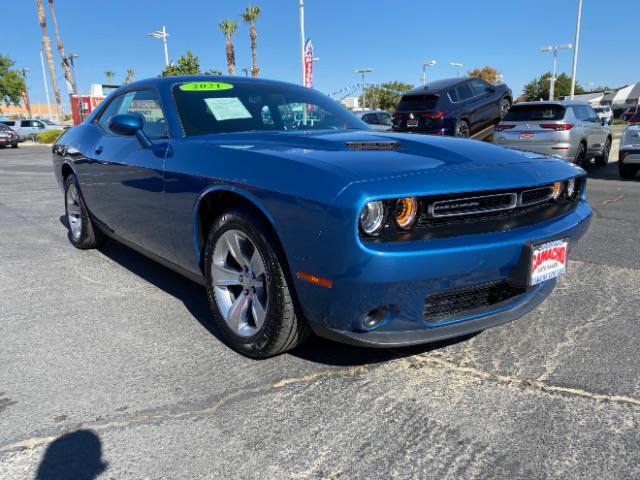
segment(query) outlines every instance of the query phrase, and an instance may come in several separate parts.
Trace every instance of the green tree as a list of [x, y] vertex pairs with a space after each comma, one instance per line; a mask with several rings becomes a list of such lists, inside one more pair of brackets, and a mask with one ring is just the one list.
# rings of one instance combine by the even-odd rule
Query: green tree
[[468, 72], [468, 77], [477, 77], [482, 79], [491, 84], [501, 83], [500, 76], [500, 71], [492, 67], [486, 66], [480, 68], [476, 68]]
[[[549, 100], [551, 72], [547, 72], [540, 77], [533, 80], [525, 85], [523, 93], [526, 101], [537, 101], [541, 99], [545, 100]], [[571, 78], [564, 73], [557, 76], [554, 88], [554, 97], [559, 98], [570, 95], [571, 82]], [[586, 93], [580, 84], [576, 82], [575, 91], [576, 94]]]
[[163, 77], [169, 76], [190, 75], [197, 75], [201, 74], [199, 58], [198, 56], [193, 55], [191, 51], [187, 51], [186, 54], [178, 58], [176, 64], [172, 64], [166, 67], [162, 74]]
[[225, 36], [226, 40], [226, 54], [227, 58], [229, 75], [235, 75], [235, 56], [234, 47], [232, 41], [232, 37], [237, 31], [238, 26], [236, 22], [230, 19], [227, 19], [218, 24], [219, 29], [222, 31]]
[[0, 54], [0, 101], [6, 104], [18, 104], [21, 98], [21, 93], [24, 85], [22, 76], [16, 71], [11, 69], [15, 63], [10, 57]]
[[123, 83], [124, 84], [129, 84], [133, 82], [133, 78], [135, 73], [133, 69], [128, 69], [127, 71], [127, 75], [124, 80]]
[[[401, 94], [396, 92], [405, 92], [414, 88], [414, 85], [398, 81], [384, 82], [378, 86], [374, 86], [365, 88], [366, 104], [368, 108], [375, 108], [391, 112], [393, 112], [401, 98]], [[362, 95], [359, 99], [359, 104], [364, 106]]]
[[210, 69], [209, 71], [205, 72], [204, 71], [204, 75], [207, 75], [220, 76], [224, 74], [220, 71], [216, 69]]
[[255, 23], [261, 11], [259, 6], [248, 6], [245, 11], [241, 16], [244, 22], [250, 26], [250, 36], [252, 56], [252, 77], [258, 77], [259, 73], [259, 69], [257, 65], [257, 48], [256, 41], [257, 35], [255, 25]]
[[104, 72], [104, 74], [107, 80], [107, 85], [113, 85], [113, 79], [115, 76], [115, 72], [109, 70], [109, 71]]

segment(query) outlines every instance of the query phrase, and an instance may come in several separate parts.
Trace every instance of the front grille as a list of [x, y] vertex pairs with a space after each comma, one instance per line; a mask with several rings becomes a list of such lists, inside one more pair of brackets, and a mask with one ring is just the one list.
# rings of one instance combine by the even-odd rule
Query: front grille
[[537, 188], [524, 191], [521, 195], [521, 204], [526, 206], [527, 205], [531, 205], [549, 200], [553, 197], [554, 190], [553, 186], [545, 186]]
[[505, 194], [488, 195], [473, 197], [467, 197], [444, 200], [433, 202], [430, 207], [430, 213], [432, 217], [437, 218], [484, 213], [512, 209], [517, 205], [517, 195], [514, 193], [503, 193]]
[[496, 307], [505, 302], [515, 299], [527, 291], [523, 288], [514, 287], [505, 282], [478, 285], [474, 287], [427, 295], [424, 306], [424, 320], [428, 323], [438, 323], [455, 318], [464, 314], [470, 315], [477, 311], [492, 307]]

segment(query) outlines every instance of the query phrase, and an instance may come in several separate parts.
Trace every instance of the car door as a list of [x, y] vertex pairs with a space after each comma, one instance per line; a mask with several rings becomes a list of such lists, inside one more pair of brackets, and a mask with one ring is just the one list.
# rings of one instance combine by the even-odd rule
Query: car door
[[608, 133], [608, 126], [604, 126], [602, 120], [591, 106], [584, 106], [588, 120], [591, 124], [591, 126], [593, 133], [593, 148], [599, 152], [604, 148], [604, 144], [606, 141]]
[[584, 132], [583, 135], [587, 142], [587, 149], [589, 154], [593, 154], [601, 149], [604, 139], [602, 135], [602, 127], [597, 116], [592, 108], [586, 105], [578, 105], [574, 108], [574, 112], [578, 111], [578, 117], [581, 121], [580, 126]]
[[475, 112], [476, 122], [477, 120], [479, 129], [481, 129], [487, 126], [494, 121], [499, 114], [499, 101], [492, 86], [483, 80], [478, 78], [472, 78], [469, 83], [474, 94]]
[[[118, 236], [168, 260], [175, 259], [166, 212], [164, 185], [164, 164], [168, 147], [167, 122], [158, 94], [154, 89], [142, 89], [128, 92], [115, 97], [94, 123], [101, 133], [88, 155], [90, 159], [89, 166], [83, 168], [81, 184], [89, 208], [95, 216]], [[116, 114], [139, 114], [145, 119], [143, 131], [152, 143], [152, 148], [143, 148], [135, 136], [124, 136], [113, 133], [109, 128], [109, 120]]]

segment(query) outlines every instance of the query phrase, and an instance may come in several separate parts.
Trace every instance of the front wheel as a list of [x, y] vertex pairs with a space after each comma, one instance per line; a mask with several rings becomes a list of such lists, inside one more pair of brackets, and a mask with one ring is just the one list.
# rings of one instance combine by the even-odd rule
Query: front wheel
[[585, 167], [587, 163], [586, 149], [586, 145], [583, 143], [579, 143], [574, 162], [577, 166]]
[[18, 147], [18, 143], [14, 143], [13, 145], [12, 143], [12, 148], [17, 149]]
[[83, 249], [89, 249], [98, 248], [105, 243], [107, 237], [94, 226], [79, 189], [77, 178], [72, 174], [67, 177], [65, 184], [65, 212], [69, 230], [69, 239], [76, 248]]
[[456, 123], [454, 131], [454, 135], [457, 137], [465, 138], [469, 138], [470, 134], [470, 128], [468, 122], [464, 120], [458, 120]]
[[253, 358], [267, 358], [292, 349], [306, 339], [310, 330], [305, 320], [296, 312], [284, 264], [273, 235], [263, 223], [248, 212], [240, 209], [225, 212], [214, 222], [209, 233], [205, 253], [205, 269], [208, 299], [214, 319], [228, 344], [238, 352]]

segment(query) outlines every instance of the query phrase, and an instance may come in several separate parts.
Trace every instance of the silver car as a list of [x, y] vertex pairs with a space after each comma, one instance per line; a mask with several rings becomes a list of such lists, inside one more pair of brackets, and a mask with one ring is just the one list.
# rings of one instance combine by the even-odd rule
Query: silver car
[[388, 112], [379, 110], [364, 110], [360, 111], [354, 111], [353, 113], [366, 123], [370, 125], [375, 130], [382, 131], [386, 131], [391, 130], [393, 124], [392, 121], [392, 116]]
[[513, 105], [502, 121], [497, 125], [494, 137], [494, 143], [504, 146], [554, 156], [584, 166], [594, 157], [598, 165], [604, 165], [608, 163], [612, 140], [610, 129], [606, 121], [600, 119], [594, 109], [585, 102], [573, 101], [548, 101], [544, 102], [526, 102]]
[[620, 177], [628, 179], [636, 178], [635, 177], [640, 168], [640, 126], [636, 125], [632, 125], [625, 128], [625, 129], [621, 138], [619, 150], [619, 158], [618, 165]]

